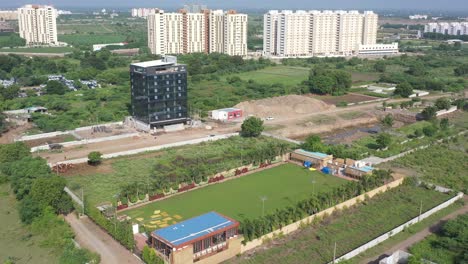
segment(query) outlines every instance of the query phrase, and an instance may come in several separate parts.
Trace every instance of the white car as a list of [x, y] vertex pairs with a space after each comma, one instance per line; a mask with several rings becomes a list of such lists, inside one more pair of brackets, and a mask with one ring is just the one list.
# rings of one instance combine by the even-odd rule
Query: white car
[[268, 121], [269, 120], [274, 120], [274, 117], [268, 116], [270, 117], [267, 117], [264, 119]]

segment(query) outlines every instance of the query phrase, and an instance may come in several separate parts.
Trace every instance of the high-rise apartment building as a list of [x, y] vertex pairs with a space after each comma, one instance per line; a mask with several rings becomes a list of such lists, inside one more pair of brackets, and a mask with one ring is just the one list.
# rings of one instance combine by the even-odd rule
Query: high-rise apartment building
[[243, 14], [239, 14], [234, 11], [210, 10], [204, 10], [200, 12], [191, 12], [183, 9], [176, 13], [166, 13], [162, 10], [154, 10], [148, 17], [148, 45], [152, 53], [161, 55], [170, 54], [180, 54], [200, 52], [210, 53], [217, 52], [226, 54], [243, 56], [247, 54], [247, 15]]
[[20, 37], [25, 39], [27, 45], [54, 45], [58, 44], [57, 37], [57, 30], [56, 23], [57, 11], [52, 6], [30, 5], [26, 5], [18, 9], [19, 31]]
[[439, 23], [429, 23], [425, 25], [424, 30], [425, 33], [438, 33], [448, 35], [468, 35], [468, 22], [441, 22]]
[[186, 65], [178, 64], [176, 58], [171, 56], [167, 56], [162, 60], [150, 61], [130, 64], [131, 95], [132, 116], [137, 120], [153, 127], [162, 127], [162, 126], [186, 122], [188, 120], [187, 97], [187, 78]]
[[357, 52], [360, 44], [371, 45], [376, 43], [377, 31], [377, 24], [378, 16], [369, 10], [361, 14], [357, 11], [319, 11], [315, 10], [307, 11], [299, 10], [295, 12], [288, 10], [284, 10], [280, 12], [273, 10], [264, 15], [264, 54], [268, 56], [291, 57], [304, 57], [330, 55], [351, 55]]
[[153, 8], [132, 8], [131, 11], [131, 16], [134, 17], [138, 17], [145, 18], [155, 9]]

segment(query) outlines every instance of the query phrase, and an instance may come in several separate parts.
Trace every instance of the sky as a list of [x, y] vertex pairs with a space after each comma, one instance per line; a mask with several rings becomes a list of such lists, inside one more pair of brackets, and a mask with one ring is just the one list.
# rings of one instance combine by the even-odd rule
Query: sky
[[78, 0], [13, 0], [0, 0], [0, 7], [9, 7], [11, 8], [26, 4], [51, 4], [58, 8], [65, 7], [112, 7], [120, 9], [126, 7], [156, 7], [170, 9], [175, 9], [180, 7], [186, 2], [206, 4], [210, 8], [220, 8], [227, 9], [231, 8], [242, 9], [345, 9], [387, 9], [406, 10], [410, 9], [429, 10], [468, 10], [468, 4], [466, 0], [363, 0], [205, 0], [201, 1], [185, 0]]

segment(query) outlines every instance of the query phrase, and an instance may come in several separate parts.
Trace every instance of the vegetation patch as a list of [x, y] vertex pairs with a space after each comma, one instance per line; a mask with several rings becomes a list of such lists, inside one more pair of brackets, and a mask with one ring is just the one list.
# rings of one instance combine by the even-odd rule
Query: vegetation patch
[[312, 259], [318, 263], [327, 263], [333, 260], [334, 245], [336, 241], [336, 257], [340, 256], [417, 216], [422, 202], [424, 212], [449, 199], [452, 195], [441, 193], [421, 187], [405, 185], [390, 190], [347, 210], [343, 211], [328, 218], [318, 225], [310, 225], [284, 238], [276, 240], [274, 244], [258, 251], [251, 255], [231, 260], [231, 263], [272, 263], [279, 259], [284, 263], [307, 263]]

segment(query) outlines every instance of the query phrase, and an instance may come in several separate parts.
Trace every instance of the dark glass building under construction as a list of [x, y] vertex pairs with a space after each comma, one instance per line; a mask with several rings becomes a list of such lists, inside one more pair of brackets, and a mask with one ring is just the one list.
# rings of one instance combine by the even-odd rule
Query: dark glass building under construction
[[157, 60], [130, 64], [131, 94], [131, 98], [132, 116], [137, 120], [148, 124], [152, 127], [160, 127], [173, 124], [184, 123], [188, 122], [187, 97], [187, 78], [186, 65], [178, 64], [176, 57], [171, 56], [167, 56], [162, 60]]

